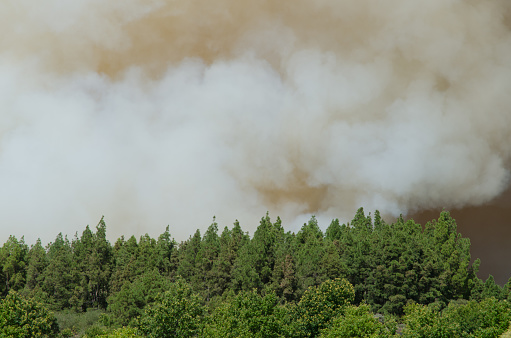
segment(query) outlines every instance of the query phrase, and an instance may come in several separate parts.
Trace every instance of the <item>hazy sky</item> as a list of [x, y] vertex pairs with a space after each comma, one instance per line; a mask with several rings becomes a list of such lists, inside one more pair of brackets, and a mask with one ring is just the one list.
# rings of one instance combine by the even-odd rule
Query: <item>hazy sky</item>
[[393, 216], [427, 209], [477, 207], [500, 195], [508, 186], [511, 163], [511, 6], [509, 0], [388, 0], [243, 1], [233, 0], [74, 0], [8, 0], [0, 2], [0, 177], [0, 239], [3, 243], [11, 233], [33, 243], [39, 236], [46, 244], [60, 232], [71, 235], [105, 216], [110, 237], [147, 233], [157, 237], [169, 224], [172, 236], [184, 240], [198, 228], [206, 229], [215, 214], [222, 227], [239, 219], [244, 229], [253, 231], [267, 210], [273, 218], [280, 214], [288, 230], [295, 230], [314, 213], [325, 228], [333, 217], [349, 221], [359, 206]]

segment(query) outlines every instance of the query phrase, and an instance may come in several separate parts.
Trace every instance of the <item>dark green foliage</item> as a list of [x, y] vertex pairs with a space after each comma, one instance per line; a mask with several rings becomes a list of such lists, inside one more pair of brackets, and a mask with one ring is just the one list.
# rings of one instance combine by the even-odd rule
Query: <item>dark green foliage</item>
[[511, 301], [511, 278], [509, 278], [508, 282], [505, 284], [502, 290], [504, 299]]
[[[450, 300], [470, 297], [471, 290], [477, 280], [476, 274], [478, 267], [479, 261], [470, 264], [469, 240], [462, 237], [456, 230], [456, 223], [445, 210], [440, 216], [438, 220], [428, 223], [423, 231], [421, 226], [410, 220], [405, 222], [402, 217], [389, 226], [381, 225], [372, 232], [372, 252], [364, 254], [371, 258], [364, 258], [371, 261], [372, 268], [368, 273], [363, 267], [358, 276], [349, 275], [348, 279], [356, 284], [357, 295], [363, 294], [365, 299], [372, 307], [374, 311], [397, 314], [402, 314], [402, 308], [410, 300], [423, 304], [439, 302], [445, 305]], [[364, 271], [367, 272], [367, 279], [363, 282]], [[362, 297], [358, 296], [357, 301]]]
[[338, 277], [346, 277], [348, 269], [346, 263], [342, 258], [340, 254], [340, 244], [337, 239], [333, 241], [327, 241], [324, 245], [325, 249], [324, 254], [319, 264], [323, 269], [324, 276], [329, 279], [334, 279]]
[[219, 251], [217, 256], [213, 263], [211, 271], [211, 295], [222, 295], [224, 292], [230, 285], [232, 268], [237, 255], [238, 246], [233, 236], [233, 232], [226, 227], [225, 227], [219, 239]]
[[197, 275], [196, 258], [201, 246], [201, 235], [199, 230], [197, 230], [194, 235], [195, 236], [189, 238], [186, 242], [182, 242], [179, 247], [178, 260], [179, 258], [179, 264], [177, 268], [177, 275], [183, 277], [187, 282], [192, 283], [195, 281]]
[[[304, 224], [300, 231], [296, 234], [296, 238], [294, 250], [296, 259], [296, 277], [298, 281], [298, 293], [300, 297], [303, 294], [307, 288], [318, 284], [327, 279], [322, 263], [322, 260], [325, 254], [325, 250], [323, 238], [323, 234], [318, 225], [316, 218], [313, 216], [308, 223]], [[338, 277], [338, 275], [333, 277]]]
[[24, 239], [18, 240], [15, 236], [10, 236], [8, 240], [0, 250], [0, 265], [1, 269], [0, 274], [0, 295], [4, 296], [11, 290], [20, 290], [25, 286], [27, 260], [28, 246], [24, 243]]
[[0, 337], [16, 337], [23, 338], [47, 336], [52, 337], [56, 337], [59, 331], [59, 328], [55, 316], [44, 307], [43, 305], [32, 299], [26, 299], [22, 297], [15, 291], [10, 291], [6, 297], [0, 301]]
[[172, 272], [176, 269], [172, 261], [172, 257], [176, 247], [176, 243], [174, 239], [172, 239], [169, 230], [169, 226], [167, 226], [165, 232], [159, 236], [156, 245], [156, 266], [161, 274], [165, 276], [170, 276]]
[[345, 266], [347, 267], [346, 276], [348, 280], [352, 283], [355, 289], [355, 302], [360, 304], [367, 292], [366, 281], [376, 265], [376, 260], [378, 257], [378, 253], [374, 252], [373, 241], [374, 235], [370, 216], [365, 217], [363, 208], [359, 208], [354, 218], [341, 238], [341, 247], [344, 249], [342, 254]]
[[332, 241], [336, 240], [340, 240], [342, 233], [343, 229], [342, 229], [338, 219], [334, 219], [331, 223], [327, 229], [325, 234], [325, 238]]
[[80, 308], [85, 311], [88, 307], [97, 307], [106, 308], [112, 265], [113, 254], [111, 245], [106, 239], [106, 225], [102, 217], [96, 228], [96, 233], [93, 233], [87, 226], [79, 240], [77, 237], [72, 243], [74, 259], [76, 263], [76, 274], [79, 281], [75, 289], [70, 302], [76, 309]]
[[292, 254], [287, 254], [284, 256], [280, 256], [277, 261], [274, 270], [272, 280], [273, 278], [273, 282], [271, 287], [284, 301], [292, 301], [296, 299], [296, 292], [298, 283], [295, 271], [295, 263]]
[[231, 289], [234, 265], [241, 247], [245, 245], [250, 240], [248, 235], [243, 232], [238, 222], [236, 221], [232, 230], [230, 231], [226, 226], [218, 240], [218, 254], [214, 260], [213, 265], [208, 273], [210, 277], [210, 281], [208, 293], [211, 297], [217, 297], [223, 295], [225, 291]]
[[454, 220], [447, 211], [443, 211], [437, 221], [428, 222], [425, 227], [423, 244], [425, 253], [428, 257], [428, 259], [433, 265], [433, 269], [438, 275], [439, 284], [438, 288], [442, 296], [444, 302], [451, 299], [463, 298], [468, 299], [475, 280], [479, 263], [477, 260], [472, 266], [470, 263], [470, 240], [462, 237], [457, 231], [457, 226]]
[[113, 272], [110, 281], [110, 293], [113, 294], [120, 291], [124, 283], [133, 281], [137, 276], [138, 270], [137, 272], [138, 244], [136, 238], [132, 235], [126, 242], [123, 236], [117, 240], [113, 248]]
[[220, 243], [218, 235], [218, 225], [213, 219], [213, 222], [209, 227], [204, 235], [195, 259], [196, 274], [192, 279], [194, 283], [193, 283], [196, 289], [207, 302], [213, 297], [221, 294], [221, 288], [216, 284], [217, 276], [217, 271], [213, 270], [214, 265], [217, 260], [220, 249]]
[[[378, 231], [374, 231], [373, 247], [375, 252], [373, 256], [375, 268], [369, 272], [364, 288], [367, 292], [366, 301], [372, 306], [375, 311], [400, 314], [408, 299], [419, 300], [423, 291], [420, 287], [420, 275], [424, 258], [423, 250], [421, 246], [421, 238], [422, 230], [420, 226], [412, 221], [405, 222], [401, 217], [397, 222], [388, 227], [382, 228]], [[435, 300], [431, 299], [422, 299], [426, 302]]]
[[45, 301], [47, 298], [46, 292], [42, 291], [44, 279], [44, 272], [48, 265], [48, 261], [45, 249], [43, 247], [40, 240], [38, 239], [35, 245], [32, 246], [28, 253], [27, 258], [28, 264], [26, 278], [26, 283], [22, 294], [27, 297], [33, 297], [41, 301]]
[[147, 337], [192, 337], [198, 335], [201, 329], [201, 325], [203, 313], [203, 307], [199, 295], [192, 292], [190, 285], [180, 278], [169, 286], [168, 291], [157, 296], [157, 302], [148, 306], [138, 323], [139, 330]]
[[499, 300], [506, 299], [506, 288], [502, 288], [496, 284], [492, 275], [490, 275], [484, 283], [479, 279], [475, 280], [474, 286], [472, 287], [470, 299], [480, 301], [484, 299], [493, 297]]
[[254, 288], [261, 289], [272, 280], [273, 271], [276, 261], [276, 255], [278, 248], [278, 244], [282, 242], [284, 232], [279, 217], [273, 225], [268, 214], [262, 218], [252, 240], [240, 248], [239, 255], [234, 263], [232, 283], [235, 291], [243, 290], [248, 291]]
[[133, 282], [127, 282], [122, 286], [121, 290], [110, 297], [109, 302], [108, 309], [117, 324], [126, 325], [130, 323], [132, 319], [142, 315], [145, 306], [152, 303], [157, 299], [158, 295], [168, 289], [172, 285], [169, 279], [159, 274], [156, 268], [142, 275], [138, 276]]
[[58, 310], [77, 305], [72, 303], [75, 298], [78, 299], [82, 295], [78, 294], [73, 299], [75, 287], [78, 287], [76, 269], [77, 262], [73, 259], [73, 255], [71, 245], [67, 239], [60, 234], [56, 237], [55, 242], [48, 244], [48, 265], [43, 274], [43, 284], [42, 289], [48, 296], [49, 303], [53, 309]]

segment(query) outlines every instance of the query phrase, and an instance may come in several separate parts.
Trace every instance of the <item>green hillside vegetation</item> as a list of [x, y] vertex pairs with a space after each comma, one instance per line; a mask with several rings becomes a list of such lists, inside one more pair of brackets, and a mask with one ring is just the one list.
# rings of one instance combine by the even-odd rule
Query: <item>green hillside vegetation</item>
[[137, 336], [156, 337], [394, 337], [498, 337], [508, 329], [511, 317], [511, 282], [502, 287], [496, 284], [491, 275], [485, 282], [476, 276], [480, 262], [470, 257], [470, 240], [458, 233], [455, 221], [446, 210], [438, 218], [422, 226], [400, 216], [392, 225], [385, 223], [377, 210], [372, 217], [361, 208], [347, 225], [334, 219], [324, 233], [313, 216], [297, 233], [285, 232], [279, 218], [273, 221], [265, 214], [252, 237], [237, 223], [220, 231], [215, 219], [203, 235], [198, 229], [188, 240], [177, 243], [172, 237], [168, 228], [156, 239], [148, 236], [120, 238], [112, 245], [106, 238], [106, 225], [103, 218], [93, 231], [88, 226], [71, 240], [61, 234], [45, 247], [39, 240], [29, 247], [24, 240], [11, 236], [0, 250], [0, 337], [133, 337]]

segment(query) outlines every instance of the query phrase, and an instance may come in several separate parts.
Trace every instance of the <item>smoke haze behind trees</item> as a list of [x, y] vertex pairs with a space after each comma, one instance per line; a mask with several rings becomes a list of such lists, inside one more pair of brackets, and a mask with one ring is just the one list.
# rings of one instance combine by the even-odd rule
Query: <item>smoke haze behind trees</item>
[[268, 210], [296, 230], [314, 212], [325, 228], [333, 217], [348, 219], [359, 206], [393, 216], [433, 208], [459, 208], [484, 205], [506, 190], [511, 164], [511, 42], [509, 1], [357, 1], [168, 1], [146, 0], [106, 1], [3, 1], [0, 5], [0, 88], [0, 219], [2, 238], [25, 235], [30, 244], [39, 236], [45, 243], [61, 232], [72, 234], [106, 214], [110, 237], [147, 232], [155, 236], [170, 223], [172, 235], [181, 240], [198, 228], [206, 229], [213, 215], [226, 225], [238, 218], [248, 230]]

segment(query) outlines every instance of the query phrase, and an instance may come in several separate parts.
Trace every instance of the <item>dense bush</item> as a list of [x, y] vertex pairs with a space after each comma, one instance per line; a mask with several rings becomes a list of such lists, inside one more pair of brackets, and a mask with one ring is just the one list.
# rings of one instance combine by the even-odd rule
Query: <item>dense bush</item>
[[144, 336], [157, 338], [162, 337], [192, 337], [198, 335], [201, 330], [203, 319], [203, 308], [200, 297], [192, 291], [190, 286], [182, 279], [178, 279], [176, 282], [171, 284], [169, 290], [163, 293], [158, 296], [155, 303], [147, 306], [138, 323], [139, 329]]
[[357, 338], [370, 337], [374, 338], [379, 337], [391, 337], [395, 334], [396, 330], [395, 322], [389, 322], [385, 325], [375, 318], [367, 304], [363, 304], [359, 306], [348, 306], [343, 314], [333, 319], [329, 327], [323, 330], [320, 337], [325, 338]]
[[270, 293], [264, 296], [259, 295], [256, 290], [252, 290], [239, 293], [236, 297], [220, 306], [211, 317], [204, 331], [204, 336], [211, 337], [269, 337], [286, 337], [291, 336], [293, 329], [289, 315], [289, 311], [284, 307], [278, 304], [279, 299], [274, 293]]
[[405, 308], [404, 322], [406, 327], [403, 333], [403, 337], [425, 338], [458, 337], [474, 337], [483, 338], [498, 337], [508, 329], [511, 318], [511, 309], [508, 301], [500, 301], [493, 298], [489, 298], [480, 302], [474, 301], [451, 302], [448, 307], [440, 311], [430, 307], [413, 303], [408, 304]]
[[136, 277], [134, 281], [124, 283], [120, 291], [109, 298], [110, 304], [108, 310], [114, 323], [121, 325], [128, 325], [134, 319], [142, 315], [146, 305], [151, 304], [156, 300], [159, 294], [163, 292], [171, 286], [170, 280], [159, 274], [157, 270], [151, 270], [140, 276]]
[[59, 328], [55, 316], [42, 305], [33, 299], [26, 299], [22, 297], [15, 291], [10, 291], [6, 297], [0, 301], [0, 337], [36, 337], [45, 336], [54, 337], [59, 333]]
[[307, 336], [316, 336], [321, 329], [325, 328], [331, 319], [339, 315], [343, 314], [346, 307], [353, 302], [355, 295], [353, 286], [346, 279], [337, 279], [333, 280], [328, 280], [322, 283], [318, 286], [313, 286], [307, 289], [296, 308], [296, 317], [301, 329], [305, 332]]
[[123, 327], [114, 330], [110, 333], [97, 336], [97, 338], [124, 338], [141, 337], [138, 333], [137, 329], [135, 328], [127, 327]]
[[64, 335], [69, 337], [84, 334], [86, 330], [90, 327], [102, 322], [102, 318], [105, 314], [104, 310], [93, 309], [89, 309], [84, 312], [77, 312], [73, 310], [67, 310], [56, 312], [55, 316], [61, 330], [61, 334], [64, 333]]

